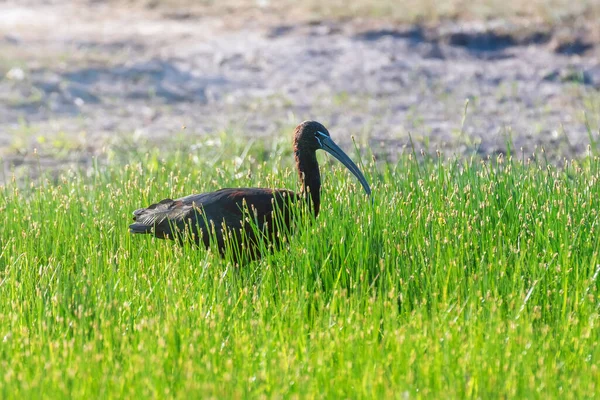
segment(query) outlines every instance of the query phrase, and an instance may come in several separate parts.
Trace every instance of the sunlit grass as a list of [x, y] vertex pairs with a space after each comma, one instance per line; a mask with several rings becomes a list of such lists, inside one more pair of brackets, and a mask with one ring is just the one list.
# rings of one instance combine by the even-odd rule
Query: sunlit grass
[[[296, 19], [319, 18], [329, 19], [346, 18], [383, 18], [402, 23], [430, 23], [442, 20], [487, 20], [500, 18], [510, 20], [530, 20], [550, 24], [560, 24], [570, 20], [595, 21], [600, 14], [600, 5], [594, 0], [569, 1], [565, 0], [477, 0], [466, 3], [460, 0], [427, 1], [409, 0], [359, 0], [351, 2], [340, 0], [331, 0], [326, 2], [315, 0], [303, 0], [299, 1], [283, 0], [276, 1], [266, 0], [205, 0], [201, 2], [190, 0], [163, 0], [152, 5], [166, 10], [197, 11], [212, 14], [230, 13], [233, 9], [238, 13], [248, 11], [260, 12], [267, 11]], [[148, 2], [144, 0], [135, 0], [131, 3], [148, 7]]]
[[97, 167], [87, 175], [66, 172], [57, 182], [11, 183], [0, 190], [0, 394], [1, 398], [48, 397], [102, 398], [287, 396], [368, 398], [397, 397], [459, 398], [582, 398], [600, 395], [599, 299], [600, 273], [598, 224], [600, 160], [593, 157], [555, 167], [520, 157], [487, 160], [405, 156], [395, 165], [376, 165], [365, 156], [363, 169], [374, 191], [372, 204], [346, 170], [322, 156], [323, 210], [315, 223], [303, 225], [285, 249], [239, 269], [214, 254], [187, 246], [126, 233], [133, 209], [167, 197], [237, 186], [297, 187], [289, 140], [246, 144], [226, 135], [169, 152], [161, 148], [128, 155], [129, 166], [115, 156], [107, 167]]

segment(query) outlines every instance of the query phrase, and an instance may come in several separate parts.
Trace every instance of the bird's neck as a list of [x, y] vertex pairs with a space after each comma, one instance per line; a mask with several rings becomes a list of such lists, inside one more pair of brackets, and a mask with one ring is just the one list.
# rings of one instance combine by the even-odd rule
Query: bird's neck
[[320, 207], [320, 191], [321, 185], [319, 167], [315, 151], [304, 151], [297, 149], [295, 152], [295, 156], [300, 180], [302, 185], [302, 192], [311, 207], [315, 217], [318, 215]]

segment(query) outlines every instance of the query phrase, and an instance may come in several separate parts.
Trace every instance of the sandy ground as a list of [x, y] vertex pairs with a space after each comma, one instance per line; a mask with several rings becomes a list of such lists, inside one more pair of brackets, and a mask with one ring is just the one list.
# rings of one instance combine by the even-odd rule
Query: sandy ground
[[[494, 154], [505, 151], [508, 137], [516, 148], [531, 152], [543, 145], [554, 158], [577, 156], [585, 152], [590, 141], [588, 127], [597, 138], [600, 113], [600, 39], [576, 26], [567, 31], [568, 41], [560, 38], [566, 33], [520, 27], [496, 21], [485, 23], [445, 23], [437, 27], [405, 26], [367, 21], [308, 21], [293, 23], [272, 17], [236, 19], [234, 15], [193, 14], [149, 8], [132, 8], [102, 2], [0, 1], [0, 152], [4, 161], [5, 177], [15, 168], [26, 164], [34, 148], [51, 155], [50, 147], [65, 150], [77, 162], [122, 139], [164, 141], [183, 130], [190, 135], [229, 131], [261, 136], [288, 134], [289, 129], [302, 120], [315, 119], [325, 123], [338, 141], [347, 143], [352, 134], [384, 156], [392, 159], [404, 150], [411, 135], [418, 149], [443, 150], [445, 154]], [[465, 118], [465, 100], [470, 101]]]

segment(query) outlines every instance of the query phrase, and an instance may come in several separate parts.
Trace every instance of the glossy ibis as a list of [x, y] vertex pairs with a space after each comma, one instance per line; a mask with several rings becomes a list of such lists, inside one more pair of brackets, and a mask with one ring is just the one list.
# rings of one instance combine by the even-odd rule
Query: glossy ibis
[[[347, 167], [357, 178], [369, 196], [371, 191], [366, 179], [356, 165], [332, 140], [328, 131], [322, 124], [314, 121], [306, 121], [295, 127], [293, 148], [301, 185], [300, 194], [284, 189], [254, 188], [227, 188], [213, 192], [191, 195], [174, 200], [166, 199], [148, 207], [136, 210], [133, 214], [134, 223], [129, 226], [130, 233], [152, 234], [158, 238], [184, 240], [188, 236], [198, 245], [201, 241], [208, 248], [213, 237], [221, 253], [225, 252], [229, 238], [235, 238], [234, 247], [237, 253], [241, 250], [249, 250], [251, 259], [260, 256], [257, 236], [274, 245], [278, 244], [280, 235], [289, 233], [293, 221], [292, 214], [292, 203], [305, 199], [309, 208], [316, 218], [320, 209], [320, 194], [321, 188], [320, 173], [316, 155], [316, 150], [325, 150]], [[274, 214], [282, 218], [276, 220]], [[250, 224], [250, 218], [255, 222]]]

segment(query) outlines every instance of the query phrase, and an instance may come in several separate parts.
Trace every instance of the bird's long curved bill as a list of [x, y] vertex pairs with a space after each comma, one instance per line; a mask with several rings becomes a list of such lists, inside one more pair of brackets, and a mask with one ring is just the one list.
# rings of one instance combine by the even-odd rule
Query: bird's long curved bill
[[359, 181], [368, 195], [371, 195], [371, 190], [364, 176], [360, 170], [356, 165], [332, 139], [328, 137], [322, 137], [320, 140], [321, 148], [329, 153], [342, 163]]

